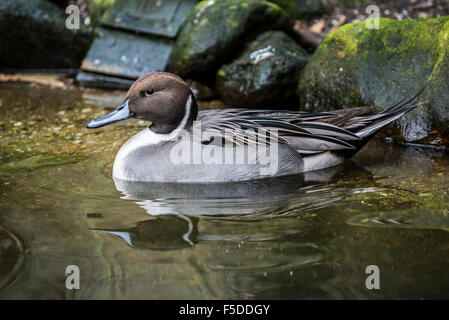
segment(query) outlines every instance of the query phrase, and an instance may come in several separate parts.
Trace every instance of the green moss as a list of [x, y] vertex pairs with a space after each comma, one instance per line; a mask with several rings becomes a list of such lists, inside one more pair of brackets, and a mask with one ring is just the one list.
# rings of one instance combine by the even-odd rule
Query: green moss
[[448, 42], [449, 44], [449, 20], [447, 21], [446, 21], [442, 29], [439, 33], [437, 37], [437, 46], [435, 46], [435, 48], [438, 54], [438, 58], [434, 65], [434, 67], [431, 75], [429, 79], [430, 80], [434, 79], [435, 74], [439, 71], [442, 66], [443, 61], [447, 61], [447, 59], [449, 51]]
[[93, 26], [97, 26], [100, 24], [100, 20], [105, 11], [111, 6], [115, 3], [115, 0], [89, 0], [88, 3], [89, 17], [90, 15], [92, 27]]
[[428, 83], [427, 89], [422, 96], [422, 101], [429, 101], [426, 107], [414, 111], [398, 121], [402, 139], [409, 141], [429, 142], [435, 140], [431, 132], [438, 126], [443, 132], [449, 132], [445, 123], [449, 122], [449, 98], [447, 93], [448, 71], [447, 47], [449, 16], [435, 19], [423, 19], [398, 21], [384, 18], [380, 18], [380, 29], [367, 29], [364, 21], [345, 25], [328, 35], [316, 51], [311, 60], [304, 70], [300, 79], [297, 92], [300, 98], [301, 107], [306, 110], [322, 110], [338, 107], [364, 105], [374, 105], [378, 110], [382, 110], [407, 96], [417, 93]]
[[[227, 0], [225, 1], [203, 1], [197, 4], [186, 20], [177, 39], [169, 61], [169, 70], [185, 77], [198, 77], [207, 72], [215, 72], [222, 64], [230, 61], [238, 52], [241, 46], [241, 41], [251, 34], [257, 34], [267, 29], [281, 29], [288, 30], [291, 26], [291, 22], [284, 10], [275, 4], [258, 0], [250, 0], [243, 2], [235, 0]], [[236, 10], [229, 10], [235, 6]]]
[[10, 175], [23, 174], [31, 172], [37, 170], [45, 168], [63, 165], [68, 164], [75, 163], [81, 160], [83, 158], [77, 154], [41, 154], [22, 159], [18, 161], [12, 162], [7, 163], [0, 166], [0, 174], [4, 176]]

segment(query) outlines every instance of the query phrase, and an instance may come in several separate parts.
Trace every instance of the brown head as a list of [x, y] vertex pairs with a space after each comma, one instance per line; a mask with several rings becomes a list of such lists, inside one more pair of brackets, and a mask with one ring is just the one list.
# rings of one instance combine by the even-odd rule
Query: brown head
[[122, 120], [130, 118], [136, 118], [153, 122], [150, 128], [154, 133], [167, 134], [180, 127], [185, 128], [191, 126], [197, 115], [197, 105], [195, 97], [186, 82], [176, 75], [164, 72], [154, 72], [143, 76], [136, 80], [129, 90], [123, 103], [110, 113], [92, 120], [87, 124], [87, 128], [97, 128]]

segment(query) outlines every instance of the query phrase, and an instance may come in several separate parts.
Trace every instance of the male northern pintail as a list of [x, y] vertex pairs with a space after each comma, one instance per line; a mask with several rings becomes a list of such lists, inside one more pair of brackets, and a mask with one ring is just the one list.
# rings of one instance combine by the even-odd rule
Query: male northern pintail
[[329, 112], [305, 113], [292, 111], [239, 109], [205, 110], [199, 112], [195, 96], [185, 81], [173, 74], [162, 72], [155, 72], [140, 77], [130, 88], [123, 103], [114, 111], [90, 121], [86, 128], [96, 128], [129, 118], [135, 118], [151, 121], [151, 125], [130, 138], [120, 149], [116, 157], [113, 168], [113, 179], [148, 182], [175, 182], [196, 183], [242, 181], [275, 176], [282, 176], [317, 170], [338, 165], [361, 149], [376, 132], [415, 107], [411, 103], [417, 96], [405, 101], [406, 99], [375, 115], [364, 115], [371, 111], [371, 107], [360, 107]]

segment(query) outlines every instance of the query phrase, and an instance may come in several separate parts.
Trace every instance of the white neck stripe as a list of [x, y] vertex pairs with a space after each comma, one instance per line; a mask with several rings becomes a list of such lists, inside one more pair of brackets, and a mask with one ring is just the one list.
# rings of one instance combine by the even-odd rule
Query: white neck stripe
[[185, 113], [183, 118], [180, 123], [180, 124], [176, 129], [169, 133], [165, 134], [159, 134], [152, 131], [150, 126], [149, 130], [151, 134], [151, 143], [148, 144], [156, 144], [164, 141], [168, 141], [173, 139], [179, 135], [179, 134], [185, 127], [189, 118], [192, 105], [192, 99], [191, 94], [190, 94], [186, 103], [185, 108]]

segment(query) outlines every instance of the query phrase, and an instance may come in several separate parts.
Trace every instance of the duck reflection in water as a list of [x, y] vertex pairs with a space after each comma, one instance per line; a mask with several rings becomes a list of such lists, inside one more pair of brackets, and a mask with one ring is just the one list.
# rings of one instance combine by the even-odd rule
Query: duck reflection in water
[[[198, 231], [199, 219], [241, 221], [258, 220], [293, 215], [299, 211], [305, 211], [327, 207], [360, 190], [357, 186], [340, 186], [336, 183], [340, 180], [346, 181], [353, 174], [365, 181], [373, 181], [371, 173], [358, 166], [351, 160], [342, 165], [322, 170], [308, 172], [290, 176], [237, 182], [200, 184], [159, 183], [153, 182], [138, 182], [114, 179], [116, 189], [123, 194], [122, 199], [131, 200], [146, 211], [150, 215], [157, 218], [139, 222], [135, 227], [123, 230], [114, 230], [94, 229], [96, 231], [109, 233], [120, 237], [131, 246], [136, 248], [154, 250], [162, 250], [179, 249], [192, 246], [200, 240], [224, 240], [218, 234], [214, 234], [214, 230]], [[268, 229], [264, 236], [271, 239]], [[245, 238], [252, 237], [246, 233]]]

